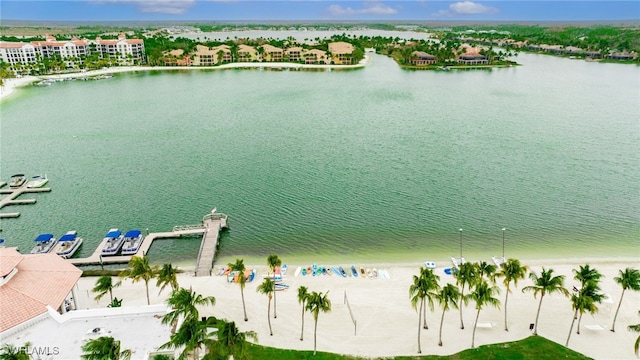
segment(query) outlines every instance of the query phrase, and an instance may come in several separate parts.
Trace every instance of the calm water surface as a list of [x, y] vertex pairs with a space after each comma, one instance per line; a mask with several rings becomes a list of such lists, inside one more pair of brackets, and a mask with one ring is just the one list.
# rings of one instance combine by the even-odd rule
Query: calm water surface
[[[222, 235], [221, 262], [237, 257], [254, 258], [261, 263], [270, 252], [286, 260], [415, 260], [438, 259], [459, 254], [459, 228], [463, 228], [464, 256], [471, 261], [502, 253], [502, 228], [506, 226], [506, 256], [640, 256], [640, 123], [640, 67], [586, 62], [522, 53], [516, 60], [524, 66], [486, 71], [403, 71], [387, 57], [374, 55], [369, 66], [361, 70], [320, 72], [242, 70], [149, 72], [121, 74], [104, 81], [57, 83], [47, 88], [31, 87], [20, 91], [1, 106], [1, 179], [6, 180], [13, 173], [48, 174], [52, 193], [34, 195], [37, 205], [5, 207], [3, 211], [21, 211], [21, 218], [1, 220], [2, 237], [26, 253], [39, 233], [51, 232], [59, 236], [73, 228], [86, 240], [78, 256], [89, 256], [109, 228], [168, 231], [175, 225], [198, 223], [213, 206], [230, 215], [230, 230]], [[192, 263], [199, 249], [198, 240], [161, 240], [150, 249], [152, 260]]]

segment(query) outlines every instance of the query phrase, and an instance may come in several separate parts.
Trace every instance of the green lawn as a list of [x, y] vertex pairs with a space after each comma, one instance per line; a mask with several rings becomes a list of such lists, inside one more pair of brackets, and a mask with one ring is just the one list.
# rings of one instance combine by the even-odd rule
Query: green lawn
[[[495, 360], [542, 360], [546, 359], [553, 360], [561, 359], [580, 360], [591, 359], [583, 355], [539, 336], [532, 336], [520, 341], [482, 346], [475, 349], [469, 349], [450, 356], [437, 356], [433, 355], [386, 358], [396, 360], [409, 360], [413, 359], [428, 360], [432, 359], [445, 360], [466, 360], [470, 359]], [[358, 360], [362, 358], [319, 352], [314, 357], [312, 351], [300, 351], [276, 349], [257, 345], [248, 345], [246, 353], [246, 359], [281, 360], [301, 360], [306, 359], [329, 360]]]

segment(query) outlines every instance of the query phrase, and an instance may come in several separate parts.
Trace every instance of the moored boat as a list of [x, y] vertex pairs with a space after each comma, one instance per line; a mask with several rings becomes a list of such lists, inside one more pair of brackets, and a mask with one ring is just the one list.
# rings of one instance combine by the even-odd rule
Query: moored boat
[[5, 247], [4, 242], [5, 244], [5, 240], [0, 238], [0, 248], [4, 248]]
[[353, 264], [351, 267], [351, 273], [353, 277], [358, 277], [358, 271], [357, 271], [355, 266]]
[[69, 231], [59, 239], [56, 245], [54, 250], [57, 254], [63, 258], [68, 259], [72, 257], [78, 249], [82, 243], [83, 239], [77, 236], [77, 231]]
[[346, 278], [347, 277], [347, 273], [346, 272], [342, 266], [341, 267], [340, 265], [338, 269], [341, 276]]
[[48, 179], [46, 175], [46, 173], [44, 176], [38, 175], [34, 176], [28, 181], [27, 182], [26, 186], [29, 188], [40, 188], [47, 184], [48, 183]]
[[104, 241], [104, 245], [101, 251], [101, 256], [110, 256], [117, 255], [121, 248], [124, 242], [124, 238], [119, 230], [115, 228], [110, 229], [103, 240]]
[[135, 255], [139, 249], [143, 239], [142, 235], [140, 230], [129, 230], [124, 236], [124, 242], [121, 251], [121, 255]]
[[36, 245], [31, 249], [31, 254], [42, 254], [49, 253], [53, 248], [57, 241], [57, 239], [52, 235], [54, 234], [46, 233], [45, 234], [41, 234], [35, 239]]
[[26, 176], [23, 174], [15, 174], [10, 177], [10, 179], [9, 184], [10, 188], [18, 188], [22, 186], [26, 181]]
[[501, 264], [506, 263], [506, 259], [504, 257], [500, 257], [492, 256], [492, 259], [495, 264], [497, 267], [501, 267]]

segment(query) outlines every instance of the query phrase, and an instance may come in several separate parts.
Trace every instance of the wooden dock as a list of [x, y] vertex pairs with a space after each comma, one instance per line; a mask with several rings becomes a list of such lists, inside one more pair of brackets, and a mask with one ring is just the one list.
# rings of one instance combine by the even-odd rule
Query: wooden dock
[[[16, 200], [16, 198], [25, 193], [30, 193], [49, 192], [52, 190], [49, 188], [28, 188], [25, 183], [24, 185], [18, 188], [0, 189], [0, 194], [5, 195], [0, 201], [0, 208], [11, 205], [35, 204], [37, 199], [24, 199]], [[0, 218], [13, 218], [19, 216], [19, 212], [12, 213], [0, 213]], [[4, 186], [5, 183], [0, 187]]]
[[165, 238], [176, 238], [203, 234], [195, 272], [196, 276], [207, 276], [211, 274], [214, 259], [219, 237], [219, 233], [222, 229], [227, 228], [227, 215], [219, 213], [212, 213], [204, 217], [201, 224], [194, 225], [178, 226], [174, 227], [173, 231], [167, 232], [150, 233], [144, 239], [136, 255], [106, 256], [102, 257], [101, 252], [106, 240], [102, 240], [98, 247], [91, 256], [84, 258], [76, 258], [68, 259], [69, 262], [75, 265], [98, 265], [109, 264], [128, 263], [133, 256], [143, 256], [147, 254], [154, 240]]
[[196, 265], [195, 276], [210, 276], [213, 268], [213, 263], [218, 244], [220, 230], [227, 228], [227, 216], [219, 213], [212, 213], [204, 217], [203, 222], [206, 231], [204, 233]]

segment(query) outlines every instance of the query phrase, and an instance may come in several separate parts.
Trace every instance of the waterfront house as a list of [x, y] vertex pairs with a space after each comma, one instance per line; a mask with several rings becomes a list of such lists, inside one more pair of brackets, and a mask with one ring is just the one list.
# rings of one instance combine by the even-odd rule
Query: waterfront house
[[212, 66], [216, 64], [221, 63], [231, 62], [232, 58], [230, 48], [228, 45], [222, 45], [215, 47], [210, 48], [206, 46], [200, 45], [196, 45], [196, 50], [193, 56], [192, 64], [195, 66]]
[[290, 62], [297, 62], [301, 61], [303, 49], [300, 47], [292, 47], [290, 48], [289, 48], [285, 51], [288, 58]]
[[190, 56], [184, 54], [184, 50], [180, 49], [175, 49], [177, 50], [173, 50], [165, 52], [164, 55], [165, 66], [191, 66], [191, 60]]
[[334, 64], [346, 64], [350, 65], [352, 62], [354, 47], [352, 44], [345, 42], [333, 42], [328, 44], [328, 50], [331, 55], [331, 59]]
[[131, 65], [137, 62], [141, 62], [144, 58], [144, 43], [142, 39], [127, 39], [125, 34], [121, 33], [116, 40], [102, 40], [99, 36], [94, 43], [96, 50], [100, 53], [102, 57], [116, 58], [120, 64], [127, 65]]
[[471, 65], [485, 65], [489, 63], [488, 58], [479, 52], [483, 50], [480, 48], [465, 46], [463, 46], [459, 51], [457, 57], [456, 56], [458, 64]]
[[258, 59], [258, 54], [256, 48], [247, 45], [241, 44], [238, 47], [238, 61], [241, 62], [250, 62], [254, 61]]
[[425, 52], [419, 51], [413, 51], [409, 60], [410, 63], [417, 66], [423, 66], [432, 64], [436, 63], [436, 57]]
[[303, 55], [302, 55], [305, 61], [305, 64], [328, 64], [330, 60], [329, 59], [325, 51], [318, 49], [312, 49], [304, 51]]
[[279, 62], [283, 61], [284, 55], [284, 50], [280, 48], [273, 46], [269, 44], [265, 44], [263, 45], [262, 46], [263, 50], [262, 58], [264, 61], [271, 62]]
[[63, 314], [70, 310], [77, 308], [75, 295], [73, 289], [81, 275], [82, 271], [54, 253], [27, 255], [23, 255], [17, 252], [15, 248], [0, 248], [0, 315], [0, 337], [5, 338], [7, 334], [17, 331], [47, 317], [49, 307]]
[[632, 60], [636, 58], [637, 54], [636, 53], [632, 53], [625, 51], [621, 52], [613, 52], [609, 53], [606, 57], [607, 59], [620, 60]]

